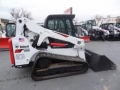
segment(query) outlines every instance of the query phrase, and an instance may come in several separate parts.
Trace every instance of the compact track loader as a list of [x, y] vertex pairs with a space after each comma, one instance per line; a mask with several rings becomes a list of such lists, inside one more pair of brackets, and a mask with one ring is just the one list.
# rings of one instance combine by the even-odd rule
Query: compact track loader
[[89, 20], [87, 21], [86, 21], [84, 29], [86, 29], [88, 31], [88, 35], [89, 35], [91, 40], [101, 40], [105, 41], [107, 39], [105, 38], [109, 36], [109, 31], [102, 28], [98, 26], [97, 25], [95, 20]]
[[72, 22], [72, 17], [73, 19], [74, 15], [50, 15], [46, 18], [44, 26], [42, 27], [29, 20], [26, 18], [21, 18], [17, 19], [16, 24], [16, 28], [15, 37], [9, 39], [9, 43], [11, 62], [13, 66], [17, 68], [32, 67], [31, 73], [31, 77], [32, 79], [37, 81], [42, 80], [66, 76], [78, 74], [83, 74], [87, 72], [90, 66], [94, 71], [98, 71], [111, 70], [116, 69], [116, 65], [110, 60], [105, 56], [101, 56], [95, 53], [85, 49], [84, 39], [81, 39], [77, 38], [73, 35], [75, 34], [74, 30], [74, 26]]
[[104, 29], [108, 30], [110, 34], [109, 34], [107, 38], [106, 36], [106, 40], [111, 41], [119, 41], [120, 39], [120, 28], [119, 28], [117, 23], [116, 25], [113, 23], [104, 23], [99, 26], [103, 29]]

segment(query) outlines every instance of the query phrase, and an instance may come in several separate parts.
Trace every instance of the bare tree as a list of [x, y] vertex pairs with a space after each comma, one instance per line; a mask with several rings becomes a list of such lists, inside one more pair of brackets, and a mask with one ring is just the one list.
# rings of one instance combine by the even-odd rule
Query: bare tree
[[22, 8], [18, 9], [16, 8], [12, 8], [10, 11], [10, 13], [13, 18], [13, 19], [17, 20], [16, 19], [21, 17], [25, 17], [31, 20], [32, 19], [33, 19], [31, 15], [32, 15], [31, 12], [29, 12], [25, 10]]

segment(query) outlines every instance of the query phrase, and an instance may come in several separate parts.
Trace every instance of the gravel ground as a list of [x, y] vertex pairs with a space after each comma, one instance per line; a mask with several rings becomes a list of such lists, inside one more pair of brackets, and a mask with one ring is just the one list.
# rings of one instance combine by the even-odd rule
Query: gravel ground
[[90, 68], [87, 73], [84, 74], [71, 76], [59, 78], [47, 80], [35, 82], [30, 78], [30, 74], [31, 68], [19, 69], [12, 67], [11, 66], [10, 60], [9, 53], [8, 51], [0, 51], [0, 90], [120, 90], [120, 53], [120, 41], [111, 42], [105, 41], [107, 42], [96, 41], [93, 41], [86, 43], [86, 48], [91, 50], [95, 52], [100, 54], [105, 55], [111, 59], [111, 60], [117, 64], [117, 70], [113, 70], [98, 72], [93, 72]]

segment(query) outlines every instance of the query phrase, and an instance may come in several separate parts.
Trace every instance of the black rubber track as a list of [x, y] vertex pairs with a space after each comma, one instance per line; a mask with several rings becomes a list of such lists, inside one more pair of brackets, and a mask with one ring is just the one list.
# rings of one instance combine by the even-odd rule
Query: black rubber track
[[[36, 81], [44, 80], [49, 79], [55, 78], [68, 76], [78, 74], [83, 74], [87, 72], [88, 71], [88, 67], [89, 67], [87, 63], [87, 62], [82, 59], [78, 57], [67, 56], [54, 54], [48, 53], [39, 53], [36, 57], [33, 67], [32, 66], [31, 78]], [[37, 67], [37, 64], [40, 59], [42, 59], [43, 58], [47, 58], [51, 60], [54, 60], [61, 61], [56, 64], [58, 65], [51, 64], [50, 67], [49, 67], [45, 69], [41, 69]], [[56, 65], [57, 67], [54, 66]]]

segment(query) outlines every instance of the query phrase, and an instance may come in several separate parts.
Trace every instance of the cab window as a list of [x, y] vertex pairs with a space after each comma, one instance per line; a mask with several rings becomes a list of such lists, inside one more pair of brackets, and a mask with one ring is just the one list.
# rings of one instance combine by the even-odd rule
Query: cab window
[[72, 30], [72, 25], [70, 20], [65, 18], [56, 18], [58, 19], [55, 18], [53, 19], [49, 19], [48, 22], [47, 28], [51, 30], [63, 33], [74, 36]]
[[67, 19], [66, 22], [67, 29], [68, 31], [68, 35], [72, 35], [72, 30], [71, 23], [69, 19]]
[[16, 25], [14, 24], [8, 24], [6, 27], [7, 32], [7, 36], [10, 37], [15, 36], [16, 29]]
[[57, 19], [59, 20], [54, 19], [53, 20], [49, 20], [48, 23], [48, 29], [52, 30], [63, 33], [67, 33], [65, 31], [65, 27], [64, 20], [61, 20]]
[[56, 29], [55, 25], [56, 26], [55, 24], [55, 20], [49, 20], [48, 23], [48, 28], [52, 30]]
[[58, 27], [57, 31], [59, 32], [66, 33], [65, 29], [65, 25], [63, 20], [59, 20], [58, 23]]

